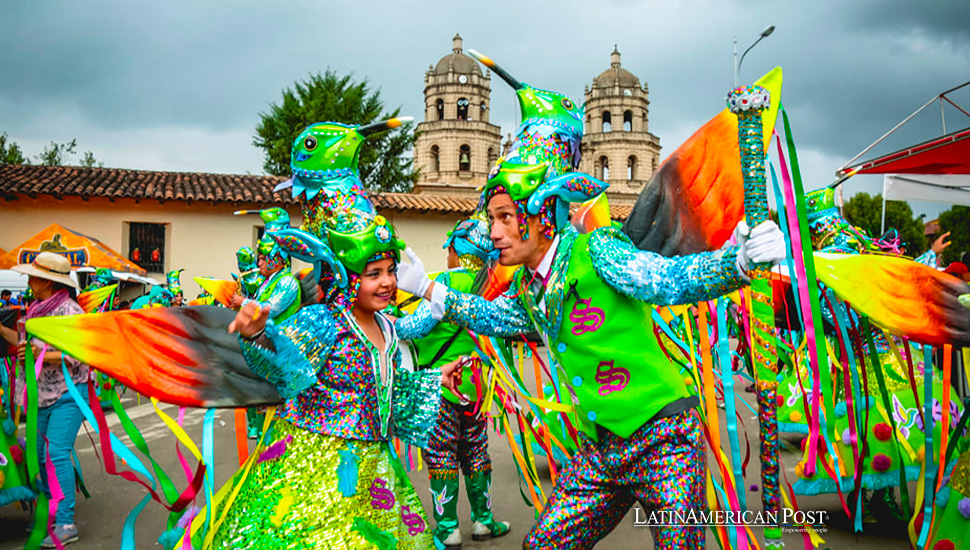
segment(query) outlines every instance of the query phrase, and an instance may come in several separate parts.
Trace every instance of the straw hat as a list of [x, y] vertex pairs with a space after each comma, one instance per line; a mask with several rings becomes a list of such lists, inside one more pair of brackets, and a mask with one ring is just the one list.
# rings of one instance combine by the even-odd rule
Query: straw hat
[[26, 275], [40, 278], [63, 284], [70, 287], [79, 288], [76, 282], [70, 277], [71, 269], [70, 261], [65, 256], [50, 252], [40, 252], [30, 264], [19, 264], [10, 269]]

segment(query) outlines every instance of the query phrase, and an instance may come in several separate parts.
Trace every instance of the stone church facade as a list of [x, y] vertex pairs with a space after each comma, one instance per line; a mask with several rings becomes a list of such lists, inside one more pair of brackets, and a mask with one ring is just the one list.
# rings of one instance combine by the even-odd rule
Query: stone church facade
[[489, 170], [501, 154], [500, 146], [501, 134], [499, 127], [489, 123], [490, 103], [490, 74], [484, 74], [478, 63], [471, 57], [462, 52], [462, 38], [457, 34], [453, 39], [453, 50], [425, 73], [425, 119], [417, 125], [418, 136], [414, 148], [415, 165], [420, 172], [417, 190], [440, 193], [474, 194], [485, 182]]
[[[473, 58], [464, 53], [460, 35], [455, 35], [451, 53], [443, 57], [425, 72], [425, 116], [417, 127], [418, 135], [414, 148], [414, 164], [421, 174], [413, 192], [477, 197], [477, 189], [484, 185], [488, 172], [502, 153], [501, 129], [489, 122], [491, 77]], [[660, 162], [660, 139], [649, 131], [649, 98], [647, 84], [621, 66], [619, 50], [613, 49], [610, 67], [594, 78], [592, 84], [585, 87], [586, 116], [580, 170], [611, 183], [608, 195], [614, 204], [631, 203], [653, 174]]]
[[639, 79], [621, 66], [619, 50], [614, 49], [611, 55], [611, 67], [597, 76], [585, 90], [585, 123], [580, 170], [608, 182], [610, 186], [609, 195], [622, 199], [634, 199], [646, 184], [660, 163], [660, 139], [649, 131], [649, 101], [647, 84], [640, 85]]

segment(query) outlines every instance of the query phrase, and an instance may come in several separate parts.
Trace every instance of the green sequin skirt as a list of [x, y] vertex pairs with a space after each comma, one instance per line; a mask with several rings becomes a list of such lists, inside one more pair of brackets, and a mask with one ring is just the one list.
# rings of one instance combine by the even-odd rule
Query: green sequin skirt
[[426, 515], [400, 461], [392, 456], [387, 443], [351, 440], [306, 431], [281, 420], [275, 420], [267, 443], [260, 444], [254, 452], [260, 459], [245, 476], [241, 471], [227, 483], [241, 484], [237, 496], [230, 502], [217, 502], [213, 509], [213, 519], [224, 516], [207, 548], [298, 549], [425, 549], [434, 547]]

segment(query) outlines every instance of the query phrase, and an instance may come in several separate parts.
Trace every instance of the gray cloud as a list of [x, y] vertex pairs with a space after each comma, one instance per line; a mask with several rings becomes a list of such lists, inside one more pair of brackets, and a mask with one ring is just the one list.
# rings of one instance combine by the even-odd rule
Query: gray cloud
[[[279, 98], [282, 89], [310, 73], [331, 69], [371, 80], [389, 104], [421, 118], [424, 71], [450, 50], [452, 35], [460, 31], [467, 46], [484, 51], [522, 80], [582, 98], [583, 87], [609, 65], [609, 52], [618, 44], [626, 67], [650, 85], [652, 131], [661, 137], [665, 155], [723, 106], [723, 96], [733, 86], [732, 39], [736, 35], [743, 50], [768, 23], [778, 26], [775, 33], [752, 50], [743, 63], [742, 81], [750, 81], [777, 64], [786, 69], [783, 100], [791, 116], [797, 143], [815, 163], [805, 167], [815, 180], [830, 178], [836, 168], [938, 92], [970, 78], [970, 3], [890, 1], [838, 2], [715, 2], [711, 0], [526, 3], [501, 0], [482, 5], [439, 1], [416, 4], [383, 0], [372, 2], [159, 2], [148, 4], [104, 0], [33, 2], [22, 0], [3, 6], [0, 18], [0, 50], [11, 53], [0, 58], [0, 129], [25, 146], [78, 137], [81, 149], [91, 149], [109, 165], [199, 171], [260, 172], [261, 156], [249, 143], [258, 115]], [[509, 133], [518, 116], [511, 91], [495, 79], [492, 116]], [[939, 133], [938, 110], [882, 150]], [[814, 188], [828, 181], [805, 182]], [[217, 141], [206, 150], [206, 138]]]

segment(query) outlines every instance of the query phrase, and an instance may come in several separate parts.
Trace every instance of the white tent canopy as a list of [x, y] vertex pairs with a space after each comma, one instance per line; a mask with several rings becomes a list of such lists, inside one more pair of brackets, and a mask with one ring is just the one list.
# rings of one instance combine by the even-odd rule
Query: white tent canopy
[[942, 175], [920, 174], [889, 174], [884, 176], [883, 195], [887, 200], [913, 200], [970, 206], [970, 175]]

